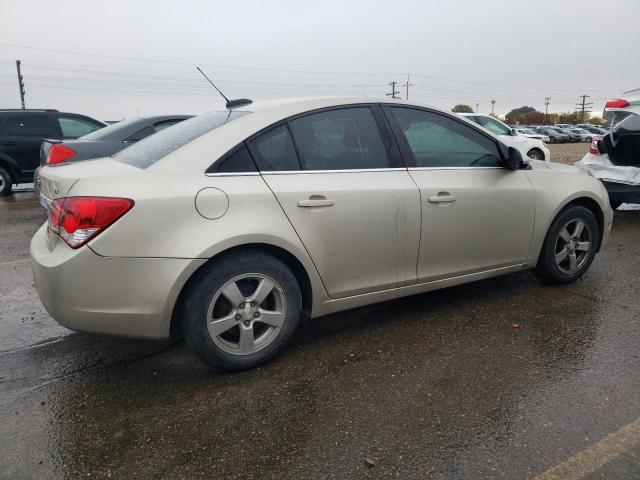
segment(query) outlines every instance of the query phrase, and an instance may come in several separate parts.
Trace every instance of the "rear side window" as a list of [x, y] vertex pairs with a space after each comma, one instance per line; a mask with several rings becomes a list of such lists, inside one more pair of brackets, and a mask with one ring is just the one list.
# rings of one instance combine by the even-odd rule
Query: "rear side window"
[[302, 165], [304, 170], [333, 170], [356, 169], [389, 168], [390, 164], [386, 149], [381, 135], [372, 112], [369, 107], [359, 107], [326, 111], [305, 116], [289, 122]]
[[450, 118], [432, 112], [408, 108], [391, 107], [390, 110], [404, 141], [415, 166], [420, 167], [494, 167], [500, 166], [500, 158], [496, 143], [469, 126]]
[[57, 121], [58, 121], [63, 137], [64, 138], [75, 139], [93, 132], [101, 128], [101, 126], [78, 118], [68, 117], [58, 117]]
[[153, 125], [154, 131], [158, 132], [173, 125], [182, 121], [181, 119], [177, 119], [175, 120], [171, 120], [160, 122], [157, 123]]
[[294, 145], [286, 125], [282, 125], [269, 131], [248, 143], [254, 160], [259, 170], [264, 171], [294, 171], [300, 169]]
[[146, 168], [178, 149], [199, 137], [221, 126], [250, 113], [245, 111], [210, 112], [181, 122], [172, 128], [168, 128], [148, 137], [121, 151], [113, 157], [117, 160], [141, 168]]
[[37, 136], [41, 137], [50, 136], [58, 136], [48, 116], [28, 115], [18, 116], [9, 117], [5, 125], [7, 131], [7, 135], [16, 136]]

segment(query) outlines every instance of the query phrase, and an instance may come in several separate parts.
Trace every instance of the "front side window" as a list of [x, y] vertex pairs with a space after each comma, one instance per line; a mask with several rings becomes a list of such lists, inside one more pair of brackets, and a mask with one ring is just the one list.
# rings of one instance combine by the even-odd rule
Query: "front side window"
[[18, 116], [9, 117], [6, 123], [6, 130], [8, 135], [13, 136], [36, 136], [40, 137], [57, 135], [52, 125], [48, 116], [28, 115]]
[[390, 168], [390, 163], [382, 137], [370, 108], [366, 107], [356, 107], [333, 110], [311, 114], [291, 121], [290, 126], [300, 158], [301, 163], [304, 170], [334, 170]]
[[476, 118], [476, 122], [490, 131], [495, 134], [500, 135], [509, 135], [511, 134], [510, 130], [507, 126], [496, 120], [490, 117], [478, 116]]
[[101, 128], [101, 126], [81, 119], [70, 117], [58, 117], [58, 121], [62, 134], [63, 138], [76, 139], [93, 132]]
[[417, 167], [495, 167], [500, 166], [500, 156], [495, 142], [465, 124], [439, 114], [427, 111], [409, 108], [391, 107], [389, 109], [407, 145], [410, 154], [413, 158], [413, 164]]

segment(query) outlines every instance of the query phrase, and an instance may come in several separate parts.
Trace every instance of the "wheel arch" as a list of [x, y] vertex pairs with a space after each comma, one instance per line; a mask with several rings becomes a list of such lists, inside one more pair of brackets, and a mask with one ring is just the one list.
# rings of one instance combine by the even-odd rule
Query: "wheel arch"
[[4, 168], [9, 174], [12, 178], [13, 183], [18, 183], [19, 179], [19, 173], [20, 169], [14, 160], [6, 154], [0, 153], [0, 167]]
[[532, 146], [534, 147], [529, 148], [527, 152], [527, 156], [529, 156], [529, 153], [533, 151], [534, 151], [538, 152], [541, 156], [541, 159], [544, 160], [546, 159], [546, 156], [543, 150], [540, 148], [536, 146]]
[[182, 286], [171, 311], [169, 330], [170, 336], [175, 338], [181, 336], [182, 330], [182, 310], [185, 303], [187, 293], [192, 284], [197, 281], [199, 276], [205, 267], [228, 255], [239, 252], [254, 251], [265, 253], [274, 257], [280, 260], [291, 269], [300, 287], [302, 295], [302, 309], [303, 319], [310, 318], [314, 299], [314, 294], [310, 276], [302, 261], [296, 256], [285, 248], [273, 244], [256, 242], [257, 243], [246, 243], [232, 246], [218, 252], [208, 259], [193, 272]]
[[537, 249], [537, 253], [534, 258], [536, 263], [539, 261], [543, 246], [553, 222], [563, 211], [572, 206], [577, 205], [582, 206], [590, 210], [596, 218], [600, 230], [600, 234], [598, 240], [597, 253], [600, 249], [604, 235], [604, 230], [605, 226], [604, 213], [600, 204], [593, 198], [587, 195], [580, 194], [576, 196], [566, 199], [557, 209], [551, 217], [546, 227], [545, 234], [542, 241]]
[[599, 203], [591, 197], [581, 196], [570, 201], [564, 205], [560, 211], [562, 211], [568, 207], [574, 205], [579, 205], [584, 207], [590, 210], [594, 215], [598, 223], [599, 231], [598, 245], [596, 251], [599, 251], [602, 241], [604, 234], [605, 222], [604, 217], [604, 213]]

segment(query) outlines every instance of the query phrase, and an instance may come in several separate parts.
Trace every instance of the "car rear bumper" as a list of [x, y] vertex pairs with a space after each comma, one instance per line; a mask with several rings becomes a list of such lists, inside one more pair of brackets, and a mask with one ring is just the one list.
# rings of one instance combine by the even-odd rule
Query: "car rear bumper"
[[152, 339], [163, 339], [169, 336], [172, 311], [180, 291], [192, 273], [207, 260], [199, 259], [135, 258], [102, 257], [96, 254], [87, 245], [75, 250], [60, 242], [50, 251], [46, 245], [47, 227], [45, 223], [36, 233], [31, 241], [30, 252], [35, 287], [45, 308], [58, 323], [73, 330], [113, 335]]
[[602, 181], [611, 199], [623, 202], [624, 203], [640, 203], [640, 185], [634, 185], [612, 182], [606, 181]]

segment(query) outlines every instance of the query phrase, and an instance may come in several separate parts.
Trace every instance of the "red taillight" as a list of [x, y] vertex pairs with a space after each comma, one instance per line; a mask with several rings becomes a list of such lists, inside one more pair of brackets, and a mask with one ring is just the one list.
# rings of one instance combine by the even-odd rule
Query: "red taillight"
[[58, 235], [72, 248], [77, 248], [83, 245], [100, 233], [131, 209], [134, 204], [133, 200], [124, 198], [102, 197], [68, 197], [54, 200], [49, 207], [49, 224], [51, 231]]
[[623, 108], [629, 106], [629, 102], [627, 100], [621, 99], [615, 99], [613, 100], [606, 101], [605, 108]]
[[590, 154], [596, 155], [600, 155], [600, 153], [597, 146], [597, 140], [593, 140], [590, 144], [589, 151]]
[[76, 155], [77, 153], [76, 151], [66, 146], [59, 144], [53, 144], [49, 150], [46, 160], [46, 165], [51, 165], [60, 163]]

